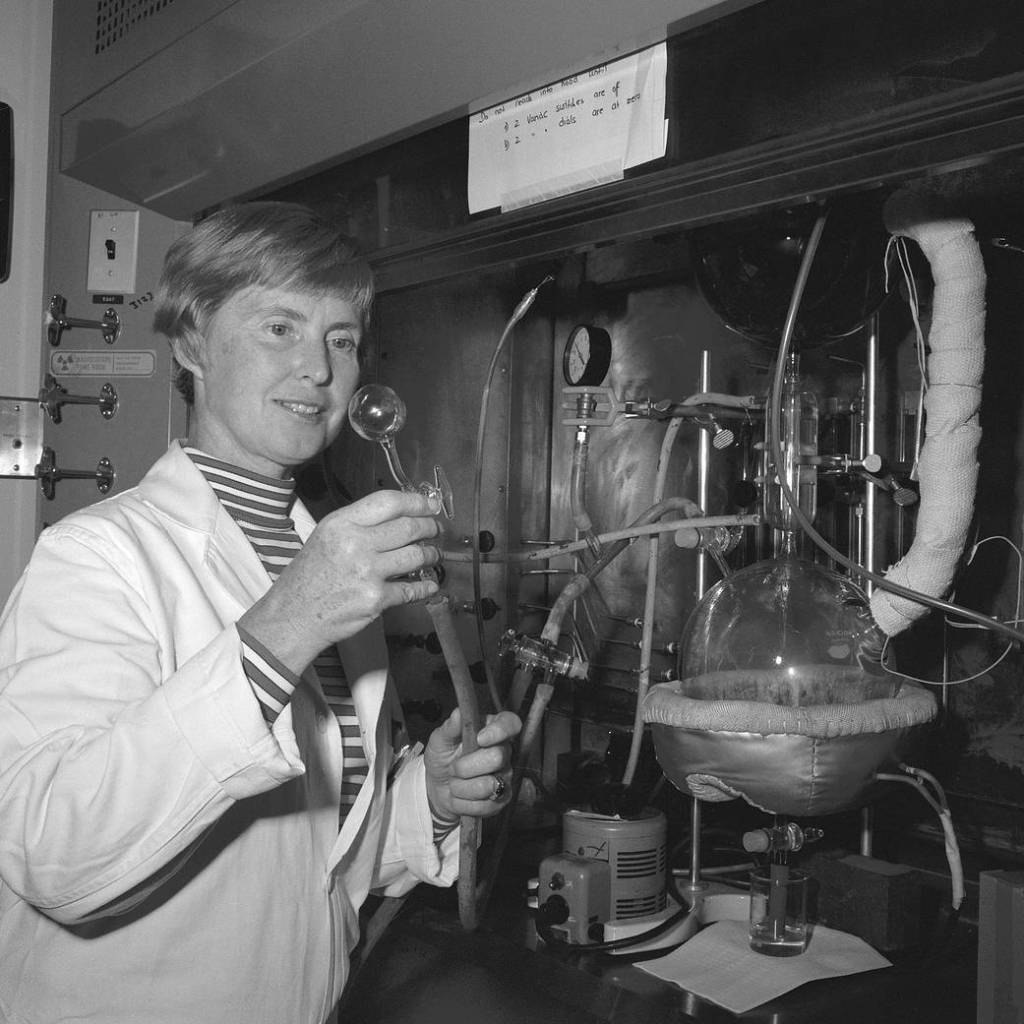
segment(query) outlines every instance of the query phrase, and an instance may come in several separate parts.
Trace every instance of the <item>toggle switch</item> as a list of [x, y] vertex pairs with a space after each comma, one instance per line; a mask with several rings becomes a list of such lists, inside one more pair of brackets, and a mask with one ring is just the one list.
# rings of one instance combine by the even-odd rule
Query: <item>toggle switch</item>
[[139, 213], [135, 210], [93, 210], [90, 214], [90, 225], [87, 290], [101, 295], [134, 293], [136, 286], [136, 277], [139, 219]]

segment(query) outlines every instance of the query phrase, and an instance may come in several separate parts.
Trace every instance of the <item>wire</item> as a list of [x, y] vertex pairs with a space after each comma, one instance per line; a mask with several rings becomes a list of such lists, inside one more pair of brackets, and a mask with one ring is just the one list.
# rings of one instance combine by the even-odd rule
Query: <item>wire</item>
[[[945, 686], [958, 685], [975, 680], [989, 673], [1005, 659], [1014, 647], [1013, 642], [1009, 643], [999, 656], [986, 667], [969, 676], [953, 680], [945, 679], [938, 681], [919, 678], [889, 667], [885, 662], [890, 646], [891, 638], [887, 637], [883, 646], [880, 664], [885, 672], [927, 685], [940, 685]], [[1018, 562], [1017, 597], [1014, 618], [1008, 621], [1015, 624], [1024, 621], [1021, 616], [1022, 606], [1022, 596], [1024, 596], [1024, 552], [1008, 538], [1002, 535], [992, 535], [975, 543], [966, 564], [971, 564], [978, 549], [982, 544], [992, 540], [1001, 540], [1008, 544], [1016, 553]], [[965, 630], [983, 630], [984, 626], [972, 623], [955, 623], [946, 618], [946, 625], [951, 628]]]
[[928, 387], [925, 339], [919, 316], [919, 300], [915, 278], [912, 272], [905, 237], [893, 235], [889, 240], [885, 257], [885, 290], [889, 292], [889, 251], [895, 251], [907, 288], [907, 299], [915, 330], [915, 352], [921, 383], [918, 390], [915, 426], [914, 451], [910, 474], [912, 480], [917, 480], [920, 455], [923, 442], [924, 412], [924, 400]]
[[[1003, 541], [1013, 550], [1017, 557], [1018, 570], [1017, 575], [1017, 593], [1014, 617], [1010, 622], [1020, 622], [1022, 613], [1022, 600], [1024, 600], [1024, 554], [1018, 546], [1009, 538], [1004, 535], [992, 535], [975, 542], [966, 561], [967, 566], [971, 565], [980, 547], [987, 542], [995, 540]], [[958, 629], [980, 629], [984, 627], [970, 623], [955, 623], [949, 622], [950, 627]]]
[[[912, 769], [905, 765], [899, 766], [910, 774], [900, 775], [892, 773], [875, 773], [875, 780], [898, 782], [910, 785], [921, 795], [937, 814], [943, 831], [947, 858], [951, 873], [952, 905], [954, 911], [958, 911], [964, 898], [965, 892], [962, 863], [948, 802], [940, 784], [936, 778], [923, 770]], [[936, 793], [929, 791], [926, 781], [935, 789]]]
[[[1024, 632], [1007, 624], [978, 612], [900, 585], [858, 564], [840, 552], [819, 534], [800, 506], [783, 472], [778, 472], [777, 477], [781, 491], [794, 517], [806, 534], [826, 555], [855, 575], [870, 580], [880, 587], [907, 599], [976, 623], [987, 629], [1004, 635], [1019, 643], [1024, 643]], [[797, 277], [782, 333], [772, 387], [770, 406], [775, 415], [770, 416], [770, 452], [777, 468], [783, 465], [781, 438], [781, 401], [787, 358], [803, 293], [828, 215], [828, 210], [823, 208], [811, 231]]]
[[1014, 646], [1012, 642], [1008, 644], [999, 657], [985, 668], [969, 676], [953, 680], [944, 679], [940, 680], [926, 679], [910, 675], [886, 664], [886, 660], [890, 647], [891, 638], [887, 637], [882, 649], [881, 668], [888, 674], [929, 686], [954, 686], [973, 681], [989, 673], [1006, 658]]
[[908, 774], [919, 778], [931, 785], [935, 793], [936, 798], [944, 810], [949, 811], [949, 804], [943, 788], [936, 777], [926, 770], [911, 766], [904, 763], [900, 763], [899, 768]]

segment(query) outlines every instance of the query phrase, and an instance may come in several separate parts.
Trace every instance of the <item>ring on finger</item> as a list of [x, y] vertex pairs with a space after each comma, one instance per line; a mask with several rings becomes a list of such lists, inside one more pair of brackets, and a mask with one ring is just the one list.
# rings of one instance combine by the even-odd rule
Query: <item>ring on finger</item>
[[493, 789], [490, 799], [494, 801], [500, 801], [504, 796], [507, 791], [507, 783], [503, 776], [496, 774], [491, 776], [492, 779]]

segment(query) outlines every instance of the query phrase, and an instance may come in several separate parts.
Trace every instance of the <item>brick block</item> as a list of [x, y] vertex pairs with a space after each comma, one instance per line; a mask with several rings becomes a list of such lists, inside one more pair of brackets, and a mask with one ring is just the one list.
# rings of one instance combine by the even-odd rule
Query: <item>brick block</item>
[[824, 925], [857, 936], [880, 952], [894, 952], [915, 947], [919, 943], [922, 911], [920, 883], [913, 868], [855, 854], [836, 855], [818, 854], [807, 863], [806, 868], [817, 884], [817, 904], [813, 919]]

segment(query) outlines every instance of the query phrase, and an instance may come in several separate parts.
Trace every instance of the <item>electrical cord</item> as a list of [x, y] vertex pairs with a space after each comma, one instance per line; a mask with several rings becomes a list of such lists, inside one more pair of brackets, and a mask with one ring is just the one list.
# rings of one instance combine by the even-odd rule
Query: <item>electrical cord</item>
[[[976, 680], [989, 673], [1007, 658], [1015, 645], [1011, 642], [1007, 644], [997, 658], [985, 667], [965, 677], [955, 679], [929, 680], [916, 677], [889, 667], [886, 662], [887, 654], [891, 638], [887, 638], [883, 647], [880, 664], [883, 670], [890, 674], [900, 676], [927, 685], [955, 686]], [[978, 548], [983, 544], [992, 540], [1001, 540], [1008, 544], [1016, 553], [1018, 565], [1017, 582], [1017, 598], [1014, 617], [1007, 621], [1014, 624], [1022, 622], [1022, 591], [1024, 591], [1024, 553], [1007, 537], [1000, 535], [994, 535], [982, 539], [975, 544], [967, 561], [968, 567], [973, 560]], [[944, 623], [950, 628], [962, 630], [981, 630], [985, 627], [972, 623], [954, 623], [947, 618]]]
[[944, 834], [945, 848], [950, 869], [952, 894], [951, 901], [954, 912], [959, 910], [965, 895], [963, 869], [949, 806], [941, 786], [935, 777], [926, 772], [901, 765], [906, 774], [901, 775], [893, 773], [876, 773], [875, 778], [880, 781], [898, 782], [910, 785], [922, 796], [937, 815]]
[[963, 869], [949, 806], [944, 790], [935, 776], [923, 769], [900, 763], [899, 768], [906, 774], [876, 773], [875, 778], [881, 781], [901, 782], [912, 786], [937, 814], [943, 831], [945, 850], [950, 869], [951, 889], [951, 904], [941, 931], [928, 948], [922, 951], [916, 961], [911, 961], [905, 966], [922, 968], [934, 962], [949, 946], [960, 918], [961, 909], [965, 893]]

